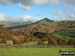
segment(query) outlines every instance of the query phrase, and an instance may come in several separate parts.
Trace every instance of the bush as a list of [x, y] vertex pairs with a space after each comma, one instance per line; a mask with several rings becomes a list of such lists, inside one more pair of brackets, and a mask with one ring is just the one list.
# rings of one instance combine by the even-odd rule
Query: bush
[[67, 40], [63, 39], [58, 39], [57, 41], [58, 45], [67, 45]]
[[18, 41], [14, 39], [13, 40], [13, 44], [19, 44], [19, 41]]
[[44, 45], [44, 41], [40, 41], [36, 44], [39, 45]]
[[56, 46], [57, 45], [57, 41], [56, 40], [52, 38], [48, 38], [48, 45], [55, 45]]
[[68, 45], [73, 45], [75, 48], [75, 40], [71, 39], [68, 41]]

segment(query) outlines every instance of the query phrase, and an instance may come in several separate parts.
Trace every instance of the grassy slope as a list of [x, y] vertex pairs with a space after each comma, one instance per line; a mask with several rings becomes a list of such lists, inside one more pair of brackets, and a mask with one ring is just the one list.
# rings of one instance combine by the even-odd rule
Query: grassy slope
[[52, 35], [59, 37], [69, 39], [75, 39], [74, 37], [71, 37], [65, 34], [55, 33]]
[[9, 49], [0, 49], [0, 56], [59, 56], [59, 51], [60, 49], [64, 51], [68, 50], [67, 51], [73, 50], [71, 51], [75, 50], [75, 48], [11, 48], [13, 49], [7, 48]]

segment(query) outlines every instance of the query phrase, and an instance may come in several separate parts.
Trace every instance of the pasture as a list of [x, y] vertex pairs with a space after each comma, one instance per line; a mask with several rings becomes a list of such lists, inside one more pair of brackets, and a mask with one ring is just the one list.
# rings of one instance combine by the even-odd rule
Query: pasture
[[[20, 45], [37, 45], [38, 42], [27, 42], [29, 43], [24, 43]], [[48, 41], [44, 41], [44, 44], [47, 45], [48, 43]]]
[[61, 56], [59, 54], [59, 50], [61, 49], [63, 51], [74, 51], [75, 49], [75, 48], [4, 48], [0, 48], [0, 56]]

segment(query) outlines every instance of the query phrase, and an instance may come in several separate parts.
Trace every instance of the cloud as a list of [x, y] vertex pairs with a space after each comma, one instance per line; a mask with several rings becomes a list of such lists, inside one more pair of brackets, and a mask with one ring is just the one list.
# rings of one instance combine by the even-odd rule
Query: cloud
[[0, 13], [0, 21], [6, 21], [4, 14]]
[[70, 19], [71, 17], [71, 20], [75, 20], [75, 13], [71, 13], [69, 16]]
[[[67, 19], [70, 20], [75, 20], [75, 6], [72, 4], [75, 4], [71, 2], [73, 1], [73, 0], [69, 3], [72, 3], [71, 6], [68, 2], [64, 4], [65, 16], [67, 16]], [[68, 1], [69, 1], [70, 0], [68, 0]], [[75, 1], [75, 0], [74, 0], [74, 1]]]
[[[66, 6], [66, 8], [71, 7], [69, 5], [71, 5], [74, 4], [75, 5], [75, 0], [0, 0], [0, 2], [1, 4], [17, 4], [18, 3], [19, 4], [20, 3], [19, 8], [25, 9], [24, 10], [30, 10], [31, 9], [31, 6], [34, 6], [34, 5], [41, 5], [41, 6], [49, 5], [49, 6], [57, 6], [63, 4], [64, 5], [64, 4], [68, 4], [68, 6]], [[72, 7], [73, 8], [73, 11], [75, 9], [74, 7]], [[59, 13], [61, 13], [59, 12]], [[65, 7], [65, 6], [64, 6]], [[66, 9], [67, 10], [67, 9]]]
[[60, 17], [56, 17], [52, 20], [58, 21], [62, 21], [67, 20], [65, 21], [70, 20], [71, 21], [75, 20], [75, 13], [73, 13], [69, 14], [67, 17], [67, 15]]
[[63, 17], [56, 17], [52, 20], [57, 21], [61, 21], [68, 20], [66, 16], [61, 16]]
[[30, 21], [35, 21], [33, 20], [34, 18], [32, 16], [28, 15], [23, 15], [25, 16], [16, 17], [6, 16], [6, 20], [9, 21], [14, 21], [12, 22], [16, 21], [21, 22], [19, 21], [23, 22]]
[[35, 22], [42, 19], [43, 18], [37, 17], [33, 17], [29, 15], [25, 15], [20, 17], [18, 18], [20, 18], [24, 21], [30, 21]]
[[55, 6], [60, 4], [63, 3], [70, 3], [68, 4], [72, 3], [70, 4], [75, 4], [75, 0], [0, 0], [0, 3], [3, 4], [13, 4], [20, 3], [26, 6], [39, 5], [53, 5], [51, 6], [55, 5]]
[[3, 4], [15, 4], [20, 2], [21, 3], [26, 6], [37, 5], [50, 5], [48, 4], [53, 5], [58, 5], [60, 2], [60, 0], [5, 0], [7, 1], [3, 0], [0, 0], [0, 3]]
[[29, 15], [25, 15], [20, 17], [21, 18], [25, 21], [30, 21], [34, 18], [33, 17]]
[[44, 15], [40, 13], [41, 14], [37, 14], [38, 17], [42, 17]]
[[19, 3], [20, 0], [0, 0], [0, 3], [3, 4], [14, 4]]
[[5, 19], [8, 21], [12, 21], [13, 22], [17, 21], [21, 21], [23, 20], [17, 17], [7, 16], [5, 16]]
[[75, 4], [75, 0], [66, 0], [66, 2], [71, 4]]
[[26, 6], [19, 4], [19, 8], [21, 8], [25, 10], [30, 10], [32, 8], [30, 6]]
[[18, 21], [19, 22], [23, 22], [30, 21], [35, 22], [42, 19], [41, 17], [35, 17], [28, 15], [26, 15], [18, 17], [6, 16], [4, 14], [0, 13], [0, 21], [10, 21], [14, 22]]
[[61, 4], [61, 0], [48, 0], [48, 4], [51, 6], [56, 6]]
[[59, 15], [57, 16], [64, 14], [60, 11], [58, 11], [54, 10], [53, 13], [55, 15]]
[[[65, 16], [62, 17], [60, 17], [61, 19], [75, 19], [74, 15], [75, 15], [75, 13], [73, 11], [75, 11], [75, 0], [0, 0], [0, 4], [19, 4], [20, 3], [19, 8], [25, 9], [24, 10], [30, 10], [31, 9], [31, 6], [34, 6], [34, 5], [41, 5], [41, 6], [49, 5], [49, 6], [57, 6], [61, 4], [63, 4], [63, 7], [65, 11]], [[18, 20], [19, 22], [20, 20], [31, 20], [31, 19], [34, 20], [35, 19], [35, 20], [38, 20], [38, 18], [35, 17], [33, 17], [29, 15], [24, 15], [25, 16], [17, 17], [16, 19], [15, 17], [11, 17], [13, 19], [13, 22], [14, 20]], [[53, 11], [53, 13], [54, 15], [62, 15], [63, 13], [61, 11]], [[8, 19], [10, 19], [10, 17], [7, 17], [2, 14], [0, 14], [0, 20], [6, 20], [6, 19], [4, 19], [5, 17]], [[39, 16], [43, 16], [41, 14]], [[30, 18], [27, 18], [27, 17], [30, 17]], [[56, 20], [58, 17], [56, 17]], [[20, 18], [18, 19], [18, 18]], [[21, 19], [22, 18], [22, 19]], [[27, 19], [26, 18], [27, 18]], [[36, 18], [36, 19], [35, 19]], [[60, 20], [60, 19], [59, 20]]]

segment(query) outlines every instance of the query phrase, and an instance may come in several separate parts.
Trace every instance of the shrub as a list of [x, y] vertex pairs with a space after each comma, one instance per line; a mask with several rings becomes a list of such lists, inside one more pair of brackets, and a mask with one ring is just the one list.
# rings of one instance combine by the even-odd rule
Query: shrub
[[57, 41], [58, 45], [67, 45], [67, 40], [63, 39], [58, 39]]
[[57, 41], [56, 40], [52, 38], [48, 38], [48, 45], [55, 45], [56, 46], [57, 45]]
[[75, 40], [71, 39], [68, 41], [68, 45], [73, 45], [75, 48]]
[[40, 41], [36, 44], [39, 45], [44, 45], [44, 41]]

